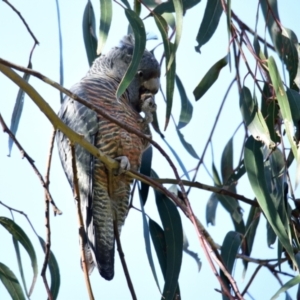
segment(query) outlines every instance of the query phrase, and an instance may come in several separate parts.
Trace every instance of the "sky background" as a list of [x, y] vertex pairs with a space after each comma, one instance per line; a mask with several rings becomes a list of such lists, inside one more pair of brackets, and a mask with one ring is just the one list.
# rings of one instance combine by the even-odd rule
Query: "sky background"
[[[203, 1], [184, 15], [183, 32], [177, 56], [177, 72], [194, 107], [193, 119], [182, 131], [187, 141], [191, 143], [200, 157], [201, 155], [225, 92], [234, 75], [228, 67], [221, 71], [219, 79], [200, 101], [195, 102], [192, 92], [209, 68], [217, 61], [226, 55], [228, 47], [228, 39], [225, 14], [222, 16], [218, 29], [209, 43], [203, 46], [200, 54], [194, 51], [195, 40], [203, 15], [206, 2]], [[88, 299], [82, 272], [79, 262], [78, 228], [76, 210], [71, 189], [65, 177], [55, 147], [51, 171], [50, 188], [52, 195], [63, 215], [56, 217], [51, 213], [52, 249], [60, 266], [61, 286], [58, 299]], [[0, 201], [20, 210], [27, 214], [39, 235], [45, 238], [44, 213], [44, 191], [29, 163], [23, 159], [14, 145], [11, 157], [8, 157], [8, 135], [0, 132]], [[59, 51], [57, 18], [55, 1], [13, 1], [12, 4], [20, 11], [40, 43], [34, 51], [32, 62], [34, 69], [54, 80], [59, 81]], [[82, 18], [86, 1], [60, 1], [60, 9], [63, 43], [64, 75], [64, 87], [69, 88], [84, 76], [89, 67], [84, 48], [82, 33]], [[150, 269], [145, 251], [141, 213], [132, 209], [122, 230], [121, 239], [127, 263], [138, 299], [159, 299], [160, 295]], [[213, 289], [219, 289], [219, 285], [206, 261], [192, 224], [181, 214], [185, 232], [189, 240], [191, 250], [197, 252], [202, 261], [202, 270], [198, 272], [195, 260], [183, 253], [182, 268], [179, 281], [182, 299], [218, 299], [222, 297]], [[27, 95], [17, 135], [18, 140], [35, 162], [41, 173], [45, 173], [52, 126]], [[26, 67], [33, 41], [19, 18], [5, 3], [0, 2], [0, 57]], [[226, 144], [242, 120], [239, 108], [239, 101], [236, 85], [230, 91], [213, 138], [215, 164], [219, 169], [221, 154]], [[115, 262], [115, 276], [112, 282], [105, 281], [95, 270], [90, 277], [95, 299], [131, 299], [117, 252]], [[279, 288], [278, 282], [267, 269], [261, 268], [249, 291], [254, 299], [269, 299]], [[2, 74], [0, 74], [0, 112], [9, 126], [17, 93], [19, 88]], [[300, 38], [300, 30], [298, 17], [300, 4], [298, 0], [283, 0], [278, 2], [282, 25], [293, 30]], [[114, 46], [127, 32], [127, 21], [123, 9], [114, 3], [113, 20], [111, 29], [104, 52]], [[4, 228], [0, 228], [1, 243], [0, 252], [0, 261], [4, 263], [20, 278], [11, 236]], [[251, 256], [257, 258], [275, 258], [277, 254], [277, 246], [269, 250], [266, 241], [266, 224], [262, 217]], [[233, 229], [231, 218], [219, 204], [216, 219], [216, 226], [209, 226], [209, 232], [217, 243], [221, 244], [227, 232]], [[232, 9], [244, 22], [254, 29], [257, 5], [257, 1], [244, 1], [232, 0]], [[177, 152], [188, 170], [193, 169], [198, 162], [182, 147], [173, 126], [171, 121], [165, 134], [168, 141]], [[30, 82], [55, 111], [59, 111], [60, 103], [59, 92], [36, 78], [31, 77]], [[196, 216], [205, 224], [205, 206], [211, 193], [201, 190], [192, 190], [189, 198]], [[27, 233], [34, 245], [40, 270], [44, 259], [43, 252], [27, 221], [21, 215], [15, 214], [15, 220]], [[169, 165], [154, 148], [153, 168], [161, 178], [174, 178]], [[244, 281], [242, 277], [243, 268], [240, 261], [235, 265], [234, 276], [242, 291], [257, 265], [250, 264]], [[155, 33], [160, 39], [148, 42], [148, 50], [161, 42], [160, 35], [150, 17], [145, 22], [147, 32]], [[160, 224], [152, 190], [146, 206], [146, 212]], [[248, 180], [245, 175], [239, 182], [237, 192], [253, 199], [253, 194], [249, 187]], [[46, 299], [46, 292], [40, 275], [31, 299]], [[162, 129], [164, 124], [165, 106], [162, 98], [159, 94], [156, 98], [159, 121]], [[22, 250], [22, 257], [28, 286], [30, 286], [32, 272], [27, 253]], [[236, 166], [240, 153], [240, 144], [243, 134], [241, 130], [235, 137], [234, 161]], [[202, 166], [196, 180], [213, 186], [212, 180]], [[180, 97], [175, 89], [173, 114], [177, 122], [180, 112]], [[209, 148], [205, 158], [205, 165], [211, 170], [212, 156]], [[0, 283], [0, 299], [6, 300], [10, 297]], [[99, 1], [92, 1], [97, 21], [99, 17]], [[264, 24], [261, 11], [259, 11], [259, 32], [264, 32]], [[10, 217], [9, 211], [0, 205], [0, 216]], [[241, 203], [244, 213], [244, 220], [248, 220], [248, 206]], [[155, 264], [162, 290], [163, 282], [159, 266]], [[248, 76], [244, 83], [253, 91], [253, 83]], [[159, 136], [154, 133], [153, 138], [164, 146]], [[134, 205], [139, 208], [139, 198], [134, 197]], [[162, 50], [158, 49], [156, 58], [160, 61]], [[290, 295], [295, 299], [296, 289], [292, 289]], [[165, 86], [164, 71], [162, 71], [162, 85]], [[295, 198], [300, 198], [298, 188]], [[294, 273], [287, 267], [285, 271]], [[282, 277], [284, 282], [290, 278]], [[143, 10], [142, 17], [147, 15]], [[283, 294], [280, 299], [286, 299]], [[245, 299], [252, 299], [246, 295]]]

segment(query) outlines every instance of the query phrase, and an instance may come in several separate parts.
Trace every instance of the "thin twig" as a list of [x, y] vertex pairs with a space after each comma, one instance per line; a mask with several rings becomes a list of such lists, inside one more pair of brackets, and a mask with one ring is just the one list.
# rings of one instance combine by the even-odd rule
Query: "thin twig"
[[53, 207], [55, 214], [59, 214], [58, 215], [62, 214], [62, 213], [58, 208], [55, 203], [46, 185], [42, 175], [41, 174], [35, 165], [34, 161], [27, 153], [18, 141], [15, 136], [9, 129], [6, 124], [0, 113], [0, 124], [2, 125], [3, 131], [7, 133], [14, 142], [20, 151], [22, 155], [23, 159], [25, 157], [29, 163], [30, 164], [40, 180], [41, 183], [43, 187], [44, 188], [48, 198]]
[[36, 44], [39, 44], [39, 42], [33, 33], [25, 20], [21, 14], [13, 5], [8, 2], [10, 1], [4, 0], [2, 1], [6, 3], [6, 4], [12, 8], [12, 10], [16, 12], [19, 16], [23, 23], [27, 29], [29, 33], [33, 39]]
[[[216, 117], [216, 118], [209, 136], [200, 159], [199, 159], [198, 163], [196, 167], [195, 173], [193, 177], [192, 181], [195, 181], [196, 178], [201, 164], [203, 162], [205, 154], [209, 144], [211, 141], [213, 135], [221, 113], [226, 100], [230, 90], [233, 84], [236, 80], [236, 78], [234, 78], [230, 84], [224, 96], [217, 114]], [[190, 191], [190, 187], [187, 192], [188, 195]]]
[[135, 292], [130, 276], [125, 259], [124, 252], [123, 252], [120, 239], [119, 234], [117, 222], [116, 218], [113, 223], [114, 227], [114, 233], [116, 241], [117, 247], [117, 248], [121, 262], [126, 279], [127, 283], [129, 289], [133, 300], [137, 300], [137, 298]]
[[[216, 193], [216, 194], [227, 195], [231, 197], [236, 199], [253, 206], [255, 207], [259, 207], [258, 203], [256, 200], [252, 200], [243, 196], [244, 195], [237, 194], [230, 191], [224, 188], [221, 188], [204, 184], [199, 182], [193, 182], [185, 180], [182, 180], [183, 184], [186, 186], [197, 188]], [[154, 180], [162, 184], [176, 184], [179, 182], [175, 179], [163, 178], [154, 179]]]
[[84, 231], [83, 219], [81, 209], [81, 202], [79, 190], [78, 176], [77, 172], [76, 161], [75, 149], [74, 145], [70, 142], [71, 156], [72, 163], [73, 177], [73, 189], [74, 199], [76, 200], [77, 208], [77, 212], [79, 228], [80, 250], [81, 254], [82, 266], [86, 285], [89, 297], [90, 300], [94, 300], [94, 298], [89, 278], [89, 274], [86, 259], [84, 248], [84, 244], [83, 235], [80, 233]]
[[258, 265], [251, 277], [248, 282], [246, 286], [242, 292], [243, 293], [241, 293], [243, 297], [245, 294], [248, 290], [253, 281], [260, 269], [261, 269], [262, 265]]
[[[49, 204], [49, 199], [45, 191], [45, 219], [46, 235], [45, 252], [45, 256], [41, 274], [42, 277], [47, 290], [49, 289], [46, 276], [46, 272], [49, 260], [50, 255], [51, 241], [51, 229], [50, 225]], [[49, 153], [47, 163], [45, 178], [45, 187], [48, 191], [50, 182], [49, 179], [50, 170], [52, 157], [55, 135], [56, 131], [54, 130], [51, 138], [50, 145]], [[49, 300], [53, 298], [51, 294], [48, 293]]]

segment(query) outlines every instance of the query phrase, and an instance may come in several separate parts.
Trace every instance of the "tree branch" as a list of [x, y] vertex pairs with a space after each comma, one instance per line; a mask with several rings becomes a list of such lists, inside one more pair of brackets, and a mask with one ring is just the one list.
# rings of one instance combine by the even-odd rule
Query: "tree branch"
[[89, 297], [90, 300], [94, 300], [94, 298], [89, 278], [89, 274], [86, 259], [84, 248], [84, 238], [82, 234], [81, 234], [84, 230], [83, 219], [81, 209], [81, 202], [79, 190], [78, 176], [77, 173], [76, 161], [75, 148], [71, 141], [70, 143], [71, 153], [72, 166], [73, 174], [73, 190], [74, 198], [76, 202], [77, 206], [77, 212], [79, 229], [80, 249], [82, 264], [83, 271], [86, 285]]

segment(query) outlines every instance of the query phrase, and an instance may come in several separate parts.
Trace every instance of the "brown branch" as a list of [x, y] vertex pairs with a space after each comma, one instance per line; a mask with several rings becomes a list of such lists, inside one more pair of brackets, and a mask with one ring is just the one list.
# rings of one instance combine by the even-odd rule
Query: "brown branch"
[[4, 2], [9, 6], [10, 6], [12, 10], [16, 12], [22, 21], [26, 28], [29, 33], [33, 39], [35, 43], [35, 44], [39, 44], [39, 42], [33, 33], [25, 20], [19, 11], [11, 4], [10, 4], [8, 0], [3, 0], [3, 2]]
[[[41, 273], [46, 289], [48, 293], [49, 300], [53, 299], [53, 298], [49, 289], [49, 288], [46, 276], [46, 271], [48, 264], [50, 255], [51, 241], [51, 229], [50, 225], [49, 204], [49, 199], [45, 191], [45, 219], [46, 235], [45, 252], [45, 256], [43, 265]], [[48, 156], [46, 171], [45, 180], [45, 188], [49, 190], [49, 182], [50, 184], [49, 177], [53, 150], [55, 135], [56, 131], [54, 129], [50, 143], [49, 155]]]
[[27, 153], [18, 141], [15, 136], [9, 129], [6, 124], [0, 113], [0, 124], [2, 125], [3, 131], [7, 133], [14, 142], [20, 151], [23, 159], [25, 157], [33, 169], [40, 180], [41, 183], [49, 200], [53, 207], [55, 214], [62, 214], [62, 213], [58, 208], [55, 203], [49, 191], [41, 174], [35, 165], [34, 161]]
[[259, 271], [261, 269], [262, 265], [258, 265], [251, 277], [248, 282], [241, 294], [243, 295], [241, 296], [244, 296], [246, 292], [247, 292], [255, 277]]
[[[182, 180], [183, 184], [186, 186], [193, 187], [209, 191], [217, 194], [226, 195], [236, 199], [253, 206], [255, 207], [259, 207], [258, 203], [256, 200], [252, 200], [243, 196], [244, 195], [237, 194], [230, 191], [226, 189], [208, 185], [200, 183], [201, 182], [193, 182], [186, 180]], [[160, 179], [153, 179], [156, 181], [162, 184], [176, 184], [178, 183], [176, 179], [162, 178], [158, 178]]]
[[77, 212], [79, 228], [80, 249], [81, 254], [82, 266], [86, 285], [89, 297], [90, 300], [94, 300], [94, 298], [89, 278], [89, 274], [86, 259], [84, 248], [84, 239], [82, 234], [80, 234], [80, 233], [84, 231], [83, 219], [81, 211], [81, 202], [79, 190], [78, 176], [77, 172], [76, 161], [75, 149], [74, 145], [70, 142], [71, 154], [72, 165], [73, 175], [73, 190], [74, 198], [76, 202], [77, 206]]
[[253, 30], [241, 20], [239, 18], [232, 10], [231, 13], [232, 19], [234, 19], [235, 20], [242, 31], [246, 30], [247, 31], [253, 35], [253, 36], [257, 36], [258, 40], [262, 42], [268, 47], [274, 51], [276, 51], [275, 50], [274, 46], [268, 43], [265, 39], [261, 37]]
[[117, 220], [115, 219], [113, 223], [114, 227], [114, 233], [116, 241], [117, 247], [117, 248], [121, 262], [126, 279], [127, 283], [129, 289], [133, 300], [137, 300], [137, 298], [135, 292], [130, 276], [125, 259], [124, 253], [122, 249], [121, 241], [120, 240], [118, 228], [117, 224]]

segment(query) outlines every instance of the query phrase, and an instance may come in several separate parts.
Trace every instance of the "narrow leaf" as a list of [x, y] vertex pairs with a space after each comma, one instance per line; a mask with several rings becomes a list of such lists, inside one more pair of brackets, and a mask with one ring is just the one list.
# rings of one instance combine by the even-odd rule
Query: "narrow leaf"
[[[61, 26], [60, 13], [59, 2], [60, 1], [56, 0], [57, 18], [58, 27], [59, 43], [59, 52], [60, 68], [59, 66], [60, 72], [60, 85], [63, 86], [64, 84], [64, 79], [63, 60], [63, 49], [62, 35]], [[60, 92], [60, 101], [62, 104], [63, 100], [63, 94], [64, 93]]]
[[166, 274], [167, 265], [166, 252], [166, 245], [164, 233], [163, 229], [153, 220], [149, 217], [149, 229], [151, 237], [157, 256], [161, 269], [164, 278], [165, 280]]
[[221, 69], [227, 65], [228, 61], [228, 59], [226, 55], [225, 57], [215, 63], [208, 71], [204, 76], [203, 78], [194, 90], [193, 92], [196, 101], [200, 99], [209, 89], [216, 81], [218, 79]]
[[140, 201], [142, 213], [143, 225], [143, 229], [145, 244], [146, 251], [149, 264], [154, 278], [159, 291], [161, 294], [161, 292], [157, 276], [155, 268], [152, 254], [151, 247], [149, 232], [149, 226], [147, 220], [145, 211], [143, 203], [143, 200], [140, 195]]
[[[165, 1], [167, 2], [162, 2], [162, 3], [155, 7], [152, 13], [163, 15], [161, 14], [165, 13], [171, 13], [175, 12], [174, 6], [174, 2], [172, 1]], [[186, 10], [191, 8], [201, 2], [201, 0], [185, 0], [181, 2], [183, 3], [183, 11], [185, 12]]]
[[292, 89], [287, 88], [287, 96], [291, 111], [293, 121], [295, 126], [297, 127], [299, 126], [300, 116], [300, 93]]
[[157, 191], [155, 191], [156, 204], [158, 209], [159, 214], [163, 225], [166, 244], [166, 249], [167, 263], [165, 284], [163, 292], [163, 298], [167, 300], [173, 300], [178, 284], [178, 280], [181, 267], [183, 246], [183, 231], [180, 216], [177, 209], [172, 201], [168, 199], [165, 195]]
[[245, 145], [245, 152], [244, 157], [246, 170], [250, 183], [258, 202], [268, 221], [272, 227], [274, 231], [278, 237], [282, 245], [290, 256], [292, 261], [296, 264], [295, 260], [292, 246], [290, 244], [288, 236], [284, 226], [276, 209], [269, 193], [264, 174], [264, 169], [263, 156], [261, 150], [261, 143], [253, 139], [253, 137], [249, 137]]
[[192, 118], [193, 112], [193, 107], [187, 96], [183, 85], [177, 74], [175, 77], [176, 84], [179, 92], [179, 93], [181, 101], [181, 110], [179, 120], [179, 122], [177, 126], [178, 129], [182, 129], [184, 127], [189, 123]]
[[183, 13], [183, 5], [182, 0], [173, 0], [174, 7], [175, 11], [176, 21], [176, 25], [175, 40], [173, 50], [170, 57], [169, 56], [167, 67], [166, 69], [168, 70], [170, 69], [172, 64], [175, 59], [175, 57], [180, 41], [182, 33]]
[[169, 68], [168, 70], [168, 68], [170, 57], [174, 50], [174, 45], [169, 41], [168, 36], [168, 25], [165, 20], [164, 18], [159, 15], [154, 14], [155, 22], [161, 34], [164, 46], [164, 48], [166, 59], [166, 99], [167, 103], [166, 116], [165, 126], [164, 130], [166, 130], [170, 118], [172, 107], [175, 81], [176, 67], [176, 62], [174, 58], [173, 61]]
[[198, 43], [198, 44], [195, 48], [196, 51], [200, 53], [200, 48], [211, 39], [218, 26], [221, 15], [223, 10], [222, 7], [221, 0], [209, 0], [211, 1], [207, 1], [203, 19], [202, 20], [196, 39]]
[[274, 98], [270, 90], [270, 86], [267, 82], [266, 84], [264, 84], [261, 102], [261, 111], [264, 119], [265, 119], [270, 135], [271, 140], [275, 142], [275, 143], [279, 143], [280, 142], [280, 138], [277, 133], [276, 130], [276, 126], [275, 126], [278, 121], [279, 115], [279, 108], [277, 102], [274, 100], [269, 100]]
[[101, 55], [104, 46], [110, 29], [112, 18], [112, 1], [110, 0], [100, 0], [100, 19], [99, 36], [97, 48], [97, 55]]
[[189, 154], [196, 159], [200, 159], [193, 147], [192, 145], [185, 140], [184, 136], [176, 126], [176, 130], [180, 140], [182, 144]]
[[[267, 1], [261, 1], [261, 6], [272, 41], [279, 56], [285, 64], [290, 76], [290, 87], [292, 87], [294, 83], [294, 80], [297, 74], [298, 64], [298, 52], [297, 50], [298, 46], [298, 42], [297, 37], [293, 31], [280, 25], [280, 20], [278, 11], [277, 0], [269, 0], [269, 4]], [[272, 12], [273, 13], [269, 12], [271, 7]]]
[[300, 282], [300, 275], [299, 275], [295, 276], [295, 277], [291, 279], [287, 282], [275, 293], [271, 299], [272, 300], [274, 300], [278, 298], [281, 293], [285, 292], [289, 289], [297, 284], [299, 284]]
[[[221, 255], [224, 265], [229, 273], [231, 274], [233, 269], [234, 263], [236, 259], [236, 256], [240, 247], [241, 243], [241, 234], [233, 231], [231, 231], [226, 234], [225, 238], [221, 247]], [[224, 274], [222, 270], [221, 269], [220, 274], [222, 279], [226, 284], [229, 290], [230, 290], [230, 286], [229, 282], [227, 278]], [[224, 293], [223, 298], [224, 299], [228, 299]]]
[[211, 225], [215, 226], [216, 222], [216, 212], [217, 206], [219, 201], [217, 195], [214, 193], [212, 193], [206, 205], [206, 221], [207, 225], [211, 224]]
[[[140, 173], [150, 177], [151, 171], [151, 164], [152, 162], [153, 150], [151, 146], [143, 153], [142, 158], [140, 172]], [[146, 201], [147, 201], [149, 189], [149, 185], [142, 182], [141, 183], [141, 187], [139, 188], [140, 196], [142, 200], [143, 205], [145, 205]]]
[[[16, 135], [20, 120], [23, 109], [24, 104], [25, 92], [21, 89], [19, 89], [14, 107], [11, 120], [10, 131], [15, 135]], [[10, 157], [13, 144], [13, 141], [9, 136], [8, 141], [8, 153], [9, 151], [8, 157], [9, 155]], [[23, 78], [26, 82], [28, 82], [30, 77], [30, 74], [26, 73], [24, 73]], [[28, 66], [28, 68], [32, 69], [32, 66], [31, 61]]]
[[23, 292], [21, 287], [15, 275], [14, 274], [7, 266], [0, 262], [0, 279], [10, 295], [12, 299], [17, 300], [24, 300], [26, 299]]
[[16, 240], [21, 243], [24, 248], [27, 252], [31, 260], [31, 263], [33, 271], [33, 278], [31, 286], [29, 291], [29, 295], [31, 295], [33, 289], [37, 278], [38, 272], [37, 260], [35, 252], [31, 242], [24, 231], [12, 220], [5, 217], [0, 217], [0, 223], [5, 229], [9, 231]]
[[89, 65], [91, 66], [93, 62], [97, 57], [97, 46], [96, 29], [95, 31], [96, 24], [94, 12], [93, 7], [91, 1], [88, 1], [85, 8], [83, 16], [83, 24], [82, 22], [83, 34], [84, 42], [87, 56]]
[[292, 117], [289, 102], [280, 77], [274, 58], [270, 57], [268, 60], [269, 71], [271, 79], [279, 105], [288, 139], [290, 144], [295, 158], [297, 163], [296, 180], [296, 187], [299, 182], [300, 178], [300, 148], [298, 148], [294, 140], [294, 129]]
[[22, 261], [20, 252], [19, 245], [18, 241], [13, 237], [13, 242], [17, 258], [18, 265], [22, 281], [23, 286], [25, 291], [25, 294], [28, 296], [26, 297], [30, 297], [30, 294], [28, 292], [26, 283], [24, 275]]
[[[51, 294], [54, 300], [57, 299], [58, 293], [59, 293], [60, 283], [60, 275], [59, 266], [55, 257], [52, 251], [50, 249], [50, 254], [48, 264], [49, 270], [50, 272], [51, 284], [50, 288]], [[45, 252], [45, 241], [39, 236], [38, 235], [39, 240], [44, 252]]]
[[[245, 230], [246, 245], [245, 254], [248, 256], [252, 255], [251, 254], [254, 241], [261, 214], [261, 210], [257, 207], [251, 206], [248, 217]], [[243, 277], [244, 277], [247, 270], [248, 265], [248, 261], [244, 261], [244, 268]]]
[[250, 90], [244, 86], [241, 91], [240, 96], [240, 109], [245, 123], [249, 130], [251, 134], [256, 140], [261, 141], [270, 149], [275, 147], [275, 143], [271, 140], [270, 135], [268, 128], [255, 100], [255, 98], [252, 98]]
[[143, 55], [145, 49], [146, 41], [146, 35], [144, 25], [142, 21], [137, 14], [133, 11], [129, 9], [125, 9], [125, 14], [133, 30], [134, 34], [135, 43], [134, 47], [132, 60], [118, 87], [116, 94], [117, 100], [124, 93], [134, 77], [138, 69], [140, 61]]
[[223, 151], [221, 159], [221, 171], [223, 182], [225, 185], [233, 172], [233, 138], [231, 138], [227, 143]]

